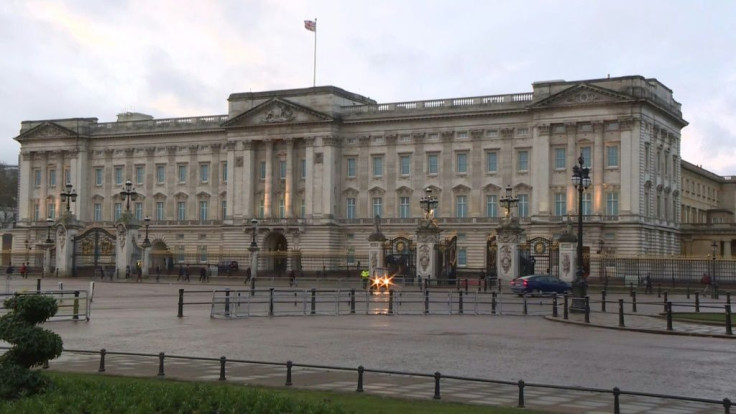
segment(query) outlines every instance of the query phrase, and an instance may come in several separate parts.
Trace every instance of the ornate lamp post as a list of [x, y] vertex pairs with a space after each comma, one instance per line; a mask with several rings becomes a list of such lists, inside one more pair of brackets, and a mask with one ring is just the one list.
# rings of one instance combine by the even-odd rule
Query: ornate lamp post
[[53, 243], [53, 242], [50, 237], [50, 232], [54, 222], [55, 221], [51, 218], [49, 217], [46, 219], [47, 223], [47, 238], [45, 242], [46, 244], [50, 244]]
[[573, 169], [573, 174], [571, 178], [573, 186], [578, 190], [578, 223], [577, 246], [577, 270], [573, 284], [573, 298], [570, 310], [574, 312], [585, 312], [585, 298], [587, 294], [587, 286], [583, 277], [584, 273], [583, 254], [583, 192], [591, 185], [591, 179], [589, 175], [590, 169], [584, 165], [584, 161], [582, 153]]
[[258, 246], [256, 240], [258, 222], [255, 218], [251, 220], [252, 230], [252, 241], [250, 247], [250, 249], [258, 249]]
[[147, 248], [151, 246], [151, 243], [148, 236], [148, 232], [150, 223], [151, 220], [149, 216], [144, 217], [145, 229], [145, 237], [143, 242], [142, 245], [143, 248]]
[[252, 241], [248, 250], [250, 251], [251, 255], [250, 275], [251, 289], [251, 295], [253, 296], [255, 293], [255, 280], [257, 276], [258, 266], [258, 253], [259, 249], [256, 240], [258, 221], [254, 217], [251, 221], [252, 229]]
[[67, 183], [64, 190], [62, 190], [61, 195], [61, 201], [66, 203], [66, 211], [69, 212], [70, 210], [70, 202], [76, 202], [77, 195], [76, 190], [72, 188], [72, 184]]
[[138, 194], [132, 186], [132, 182], [129, 180], [127, 180], [121, 192], [120, 193], [122, 200], [126, 200], [126, 211], [130, 211], [130, 204], [131, 198], [134, 202], [137, 198]]
[[420, 204], [425, 212], [425, 219], [428, 219], [430, 216], [430, 214], [437, 205], [438, 201], [436, 197], [432, 195], [432, 189], [428, 187], [425, 190], [425, 196], [420, 199]]
[[517, 197], [512, 196], [512, 189], [511, 185], [507, 185], [505, 189], [505, 196], [500, 197], [499, 201], [502, 206], [506, 209], [505, 215], [504, 217], [508, 219], [511, 217], [511, 208], [517, 205], [519, 201], [518, 195]]

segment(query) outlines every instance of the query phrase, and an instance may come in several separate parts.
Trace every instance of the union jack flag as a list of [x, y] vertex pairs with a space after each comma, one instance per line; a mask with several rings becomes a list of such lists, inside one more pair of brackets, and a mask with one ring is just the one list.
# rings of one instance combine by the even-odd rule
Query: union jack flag
[[304, 23], [305, 28], [310, 31], [315, 32], [316, 32], [316, 21], [309, 20], [305, 20]]

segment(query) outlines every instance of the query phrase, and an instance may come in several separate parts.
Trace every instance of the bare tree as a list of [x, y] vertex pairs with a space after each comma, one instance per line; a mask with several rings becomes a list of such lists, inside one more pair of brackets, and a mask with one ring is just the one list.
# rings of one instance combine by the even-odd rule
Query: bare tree
[[16, 220], [18, 185], [18, 173], [19, 171], [17, 166], [10, 166], [0, 161], [0, 227], [5, 228], [10, 227]]

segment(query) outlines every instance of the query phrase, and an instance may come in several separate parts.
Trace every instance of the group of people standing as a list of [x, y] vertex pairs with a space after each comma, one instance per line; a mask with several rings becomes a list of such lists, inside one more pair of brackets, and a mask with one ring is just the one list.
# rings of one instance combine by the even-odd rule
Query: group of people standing
[[[27, 263], [23, 262], [19, 269], [19, 272], [22, 278], [26, 279], [28, 276], [29, 272], [29, 268], [27, 265]], [[11, 279], [13, 273], [14, 273], [15, 269], [12, 264], [13, 263], [9, 263], [8, 267], [6, 270], [6, 274], [8, 279]]]

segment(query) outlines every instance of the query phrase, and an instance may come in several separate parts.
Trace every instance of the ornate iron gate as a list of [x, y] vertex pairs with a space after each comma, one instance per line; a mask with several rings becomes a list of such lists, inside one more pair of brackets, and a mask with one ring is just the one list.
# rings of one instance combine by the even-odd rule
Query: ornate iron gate
[[115, 250], [116, 236], [109, 232], [101, 228], [93, 228], [80, 235], [73, 238], [72, 273], [73, 276], [96, 276], [95, 272], [104, 271], [108, 271], [115, 268], [116, 261], [115, 254]]
[[386, 267], [390, 274], [402, 278], [413, 279], [416, 274], [416, 246], [412, 240], [404, 237], [399, 237], [385, 241], [383, 248]]
[[436, 264], [437, 262], [436, 274], [438, 275], [438, 279], [449, 284], [454, 284], [457, 276], [456, 274], [457, 266], [457, 236], [453, 236], [452, 238], [446, 239], [438, 244]]
[[559, 244], [551, 239], [541, 237], [537, 237], [527, 241], [519, 246], [520, 272], [520, 276], [535, 274], [549, 274], [559, 277]]

